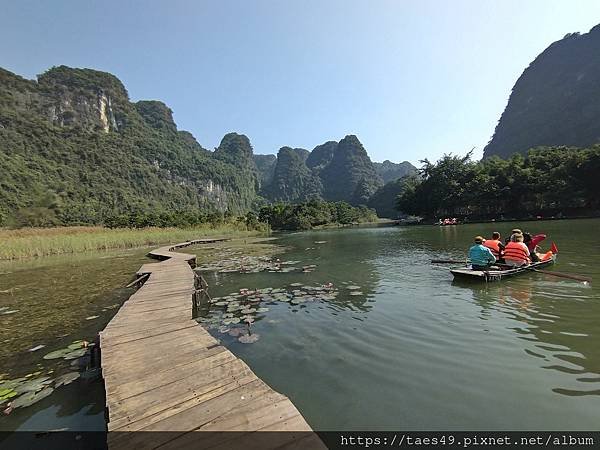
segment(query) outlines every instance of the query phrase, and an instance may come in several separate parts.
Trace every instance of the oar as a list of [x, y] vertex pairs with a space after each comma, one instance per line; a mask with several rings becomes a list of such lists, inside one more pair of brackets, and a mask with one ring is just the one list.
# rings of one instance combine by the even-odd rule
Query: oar
[[560, 272], [550, 271], [533, 268], [529, 268], [529, 270], [544, 274], [565, 278], [591, 283], [592, 279], [589, 277], [582, 276], [571, 274], [564, 273]]

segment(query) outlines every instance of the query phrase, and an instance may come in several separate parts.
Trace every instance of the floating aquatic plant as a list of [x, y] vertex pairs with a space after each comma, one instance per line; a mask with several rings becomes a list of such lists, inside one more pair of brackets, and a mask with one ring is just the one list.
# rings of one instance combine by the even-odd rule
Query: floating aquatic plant
[[245, 332], [245, 330], [241, 328], [233, 328], [229, 330], [228, 334], [233, 337], [237, 337]]
[[67, 385], [71, 383], [80, 377], [80, 373], [75, 371], [73, 371], [62, 375], [56, 378], [55, 383], [55, 388], [65, 385]]
[[30, 406], [35, 403], [49, 396], [55, 390], [51, 387], [46, 387], [38, 392], [29, 392], [16, 398], [16, 400], [12, 401], [10, 406], [13, 408], [25, 407]]
[[253, 334], [244, 334], [240, 336], [239, 335], [238, 341], [241, 343], [247, 344], [254, 343], [259, 340], [260, 336], [260, 335], [256, 333], [251, 333]]
[[75, 341], [71, 344], [65, 348], [48, 353], [42, 358], [47, 360], [52, 359], [64, 358], [69, 360], [77, 358], [83, 356], [87, 352], [87, 348], [88, 344], [84, 341]]

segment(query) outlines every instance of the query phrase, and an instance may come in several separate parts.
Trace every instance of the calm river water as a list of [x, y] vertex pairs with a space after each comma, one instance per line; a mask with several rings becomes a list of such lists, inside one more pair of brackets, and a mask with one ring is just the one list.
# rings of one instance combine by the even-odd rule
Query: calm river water
[[[440, 227], [430, 226], [344, 229], [283, 235], [279, 242], [290, 248], [280, 259], [301, 261], [297, 265], [317, 265], [311, 273], [205, 273], [212, 296], [223, 296], [243, 288], [292, 288], [292, 282], [315, 287], [330, 282], [338, 289], [338, 297], [295, 304], [272, 301], [251, 328], [261, 336], [254, 344], [242, 344], [229, 335], [210, 330], [272, 387], [288, 396], [316, 430], [555, 429], [597, 429], [600, 405], [600, 289], [593, 285], [532, 273], [499, 283], [481, 284], [455, 283], [447, 268], [430, 264], [432, 258], [463, 258], [475, 234], [507, 233], [516, 223]], [[144, 250], [86, 260], [80, 280], [91, 279], [105, 292], [90, 296], [80, 291], [84, 312], [73, 301], [49, 329], [62, 322], [85, 324], [67, 330], [68, 338], [89, 334], [93, 322], [99, 330], [112, 314], [105, 308], [126, 298], [129, 292], [120, 290], [143, 260]], [[78, 381], [36, 404], [0, 419], [0, 429], [62, 428], [103, 429], [102, 388]], [[587, 220], [531, 222], [521, 224], [527, 231], [548, 233], [545, 250], [553, 239], [560, 249], [558, 262], [551, 270], [589, 275], [600, 283], [600, 244], [595, 236], [600, 220]], [[39, 286], [34, 300], [27, 300], [35, 313], [15, 323], [22, 328], [32, 320], [37, 327], [73, 293], [42, 289], [52, 283], [64, 286], [65, 271], [42, 265], [21, 282], [22, 291], [15, 291], [9, 306], [18, 309], [29, 284]], [[25, 349], [45, 339], [26, 339], [27, 333], [12, 329], [8, 316], [0, 316], [2, 341], [10, 340], [13, 332], [22, 333], [23, 346], [11, 345], [12, 351], [25, 356]], [[28, 264], [0, 277], [2, 289]], [[16, 358], [0, 353], [1, 364], [16, 364]], [[359, 295], [351, 295], [350, 285], [360, 286]], [[95, 322], [83, 320], [90, 315], [100, 315]], [[9, 303], [0, 296], [0, 307]]]

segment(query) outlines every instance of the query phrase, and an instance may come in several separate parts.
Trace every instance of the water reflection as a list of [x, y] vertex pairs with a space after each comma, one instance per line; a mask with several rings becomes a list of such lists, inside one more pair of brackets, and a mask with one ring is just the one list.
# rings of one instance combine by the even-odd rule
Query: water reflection
[[[481, 317], [486, 320], [494, 316], [489, 311], [497, 311], [519, 323], [506, 326], [516, 333], [522, 342], [525, 353], [538, 360], [541, 368], [578, 376], [570, 378], [568, 387], [558, 385], [552, 389], [555, 393], [570, 396], [600, 395], [600, 367], [598, 363], [600, 356], [598, 346], [594, 344], [583, 319], [586, 309], [592, 309], [585, 302], [591, 292], [591, 287], [570, 282], [564, 282], [549, 277], [545, 278], [538, 275], [530, 275], [506, 282], [478, 284], [454, 281], [452, 287], [471, 291], [474, 300], [482, 308]], [[577, 312], [573, 312], [573, 302], [578, 304]]]

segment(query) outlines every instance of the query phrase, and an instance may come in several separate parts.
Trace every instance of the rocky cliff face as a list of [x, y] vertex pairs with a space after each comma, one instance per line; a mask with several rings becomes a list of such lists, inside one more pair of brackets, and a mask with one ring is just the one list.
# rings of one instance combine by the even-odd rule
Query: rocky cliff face
[[552, 44], [534, 60], [519, 78], [514, 86], [507, 105], [499, 121], [493, 137], [484, 150], [484, 157], [496, 156], [505, 157], [517, 152], [524, 153], [529, 149], [538, 146], [558, 146], [562, 145], [585, 147], [600, 142], [600, 103], [598, 99], [600, 91], [600, 24], [585, 34], [573, 33]]
[[60, 66], [51, 69], [38, 77], [37, 81], [27, 80], [0, 68], [0, 215], [9, 215], [16, 210], [34, 205], [40, 193], [49, 193], [56, 197], [56, 206], [61, 223], [101, 223], [104, 215], [141, 210], [167, 210], [191, 208], [202, 208], [208, 211], [246, 212], [256, 196], [258, 184], [251, 146], [247, 137], [233, 133], [224, 137], [220, 147], [213, 153], [205, 150], [190, 133], [178, 130], [169, 108], [160, 101], [130, 102], [126, 89], [118, 79], [110, 74], [88, 69], [76, 69]]
[[268, 154], [270, 155], [254, 155], [253, 157], [261, 183], [262, 187], [266, 186], [272, 181], [274, 173], [275, 166], [277, 161], [276, 155]]

